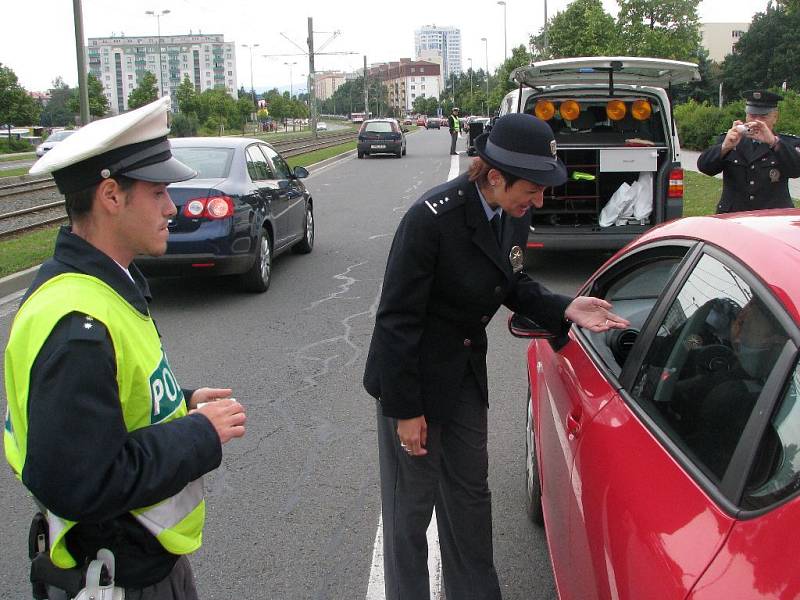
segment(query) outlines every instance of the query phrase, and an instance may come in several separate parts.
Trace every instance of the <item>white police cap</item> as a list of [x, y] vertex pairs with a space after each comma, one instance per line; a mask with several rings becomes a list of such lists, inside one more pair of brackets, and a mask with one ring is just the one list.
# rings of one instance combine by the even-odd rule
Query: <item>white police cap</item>
[[198, 173], [172, 156], [168, 139], [169, 128], [167, 119], [170, 103], [170, 96], [165, 96], [147, 105], [120, 115], [95, 121], [83, 127], [58, 144], [35, 163], [29, 171], [32, 175], [52, 173], [60, 193], [76, 192], [90, 187], [114, 175], [123, 175], [130, 178], [157, 183], [170, 183], [190, 179]]

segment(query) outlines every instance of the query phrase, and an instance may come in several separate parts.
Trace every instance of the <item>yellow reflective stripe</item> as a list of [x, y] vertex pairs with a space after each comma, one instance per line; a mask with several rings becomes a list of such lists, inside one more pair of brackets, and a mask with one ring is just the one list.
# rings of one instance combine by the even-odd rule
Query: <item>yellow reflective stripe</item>
[[199, 529], [200, 533], [198, 534], [198, 523], [203, 523], [205, 519], [205, 502], [201, 502], [187, 517], [174, 527], [163, 531], [157, 537], [162, 546], [174, 554], [187, 554], [198, 550], [202, 544], [202, 528]]
[[203, 479], [202, 477], [190, 483], [179, 493], [149, 508], [132, 511], [134, 515], [149, 532], [158, 537], [162, 531], [175, 527], [197, 508], [203, 502], [204, 492]]

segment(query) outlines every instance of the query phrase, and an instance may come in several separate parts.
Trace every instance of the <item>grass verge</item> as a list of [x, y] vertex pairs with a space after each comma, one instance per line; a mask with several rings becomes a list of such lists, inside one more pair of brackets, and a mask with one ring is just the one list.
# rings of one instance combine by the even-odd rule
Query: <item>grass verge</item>
[[287, 158], [287, 162], [292, 169], [298, 165], [307, 166], [346, 152], [356, 149], [356, 140], [327, 148]]
[[50, 226], [41, 229], [19, 235], [9, 239], [0, 240], [0, 277], [4, 277], [13, 273], [18, 272], [38, 264], [52, 255], [56, 235], [58, 230], [58, 226]]
[[0, 162], [8, 162], [25, 160], [36, 159], [36, 154], [33, 152], [28, 152], [30, 153], [17, 154], [10, 156], [6, 156], [0, 155]]
[[15, 168], [3, 170], [0, 170], [0, 178], [5, 178], [26, 175], [31, 167], [21, 167], [19, 168]]

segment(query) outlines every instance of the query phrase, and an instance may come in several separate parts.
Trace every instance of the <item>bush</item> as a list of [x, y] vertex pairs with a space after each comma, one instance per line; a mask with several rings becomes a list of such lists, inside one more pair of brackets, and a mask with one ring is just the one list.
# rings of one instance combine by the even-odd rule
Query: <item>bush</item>
[[199, 123], [196, 113], [178, 113], [172, 118], [171, 132], [174, 137], [185, 137], [196, 136], [198, 131]]
[[[715, 142], [718, 136], [729, 129], [734, 120], [745, 120], [745, 100], [738, 100], [725, 105], [721, 109], [706, 102], [700, 103], [691, 100], [688, 102], [674, 107], [674, 113], [682, 146], [686, 148], [702, 151]], [[779, 118], [775, 128], [776, 132], [800, 135], [800, 96], [797, 92], [791, 91], [779, 92], [785, 99], [779, 103]]]
[[26, 140], [22, 139], [18, 139], [12, 134], [10, 145], [7, 135], [0, 134], [0, 153], [5, 153], [28, 152], [34, 149], [32, 145]]

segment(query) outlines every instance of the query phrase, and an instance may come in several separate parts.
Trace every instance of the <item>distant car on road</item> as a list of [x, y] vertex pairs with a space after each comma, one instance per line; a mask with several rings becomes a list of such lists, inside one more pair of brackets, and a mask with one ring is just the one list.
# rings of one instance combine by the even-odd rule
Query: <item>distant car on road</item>
[[426, 126], [426, 117], [424, 116], [419, 116], [416, 121], [416, 125], [422, 127]]
[[432, 128], [440, 129], [441, 125], [441, 122], [439, 118], [435, 117], [429, 117], [426, 122], [425, 127], [426, 125], [426, 129], [434, 129]]
[[371, 119], [363, 122], [358, 134], [357, 151], [358, 158], [362, 158], [366, 155], [384, 153], [394, 154], [399, 158], [406, 154], [406, 146], [405, 129], [401, 127], [395, 119]]
[[317, 131], [327, 131], [328, 128], [327, 123], [323, 122], [318, 122], [316, 127]]
[[597, 332], [573, 326], [565, 338], [548, 340], [545, 332], [516, 314], [510, 324], [513, 334], [533, 338], [527, 352], [528, 396], [520, 399], [527, 430], [523, 444], [529, 516], [544, 527], [559, 597], [569, 599], [726, 600], [736, 598], [798, 598], [800, 578], [796, 565], [800, 519], [800, 364], [800, 284], [795, 272], [800, 262], [800, 210], [788, 209], [681, 219], [649, 231], [612, 257], [578, 292], [611, 301], [614, 312], [631, 322], [628, 328]]
[[47, 139], [47, 140], [37, 146], [35, 150], [36, 156], [40, 157], [71, 135], [76, 131], [74, 130], [62, 130], [52, 133]]
[[313, 199], [300, 179], [308, 177], [308, 170], [299, 166], [290, 170], [284, 159], [269, 144], [256, 139], [229, 137], [213, 138], [188, 137], [171, 139], [172, 155], [199, 172], [195, 179], [169, 185], [168, 191], [177, 208], [177, 215], [169, 222], [169, 236], [166, 254], [159, 257], [138, 256], [135, 261], [147, 275], [239, 275], [244, 290], [264, 293], [271, 283], [273, 257], [289, 249], [301, 254], [312, 252], [314, 242]]

